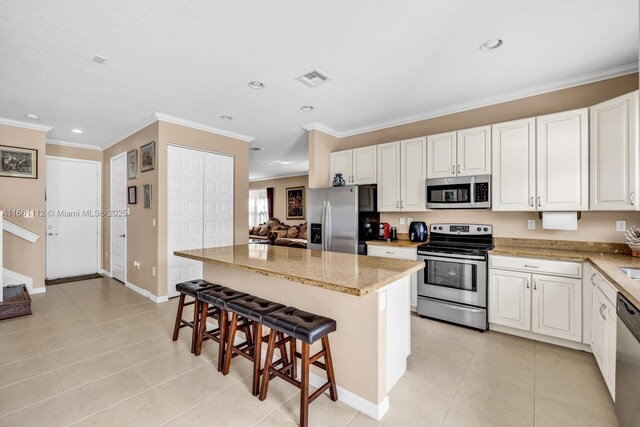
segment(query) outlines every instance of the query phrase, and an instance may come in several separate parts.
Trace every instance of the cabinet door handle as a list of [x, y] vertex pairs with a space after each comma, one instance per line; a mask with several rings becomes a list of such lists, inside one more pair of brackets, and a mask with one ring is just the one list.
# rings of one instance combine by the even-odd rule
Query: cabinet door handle
[[602, 304], [599, 311], [600, 311], [600, 314], [602, 318], [606, 321], [607, 319], [605, 315], [603, 314], [603, 310], [607, 308], [606, 307], [604, 304]]
[[538, 207], [542, 206], [541, 205], [541, 196], [538, 196], [537, 199], [538, 203]]
[[630, 192], [630, 203], [633, 207], [634, 205], [634, 192]]
[[530, 287], [529, 283], [529, 279], [526, 279], [526, 288], [529, 289]]
[[399, 201], [397, 201], [396, 204], [396, 208], [399, 209]]
[[403, 202], [401, 199], [400, 204], [400, 208], [403, 208]]
[[533, 286], [534, 284], [533, 289], [536, 290], [537, 290], [537, 281], [535, 278], [533, 281]]
[[530, 198], [530, 206], [533, 207], [534, 207], [534, 198], [532, 195]]
[[457, 165], [457, 172], [459, 175], [460, 171], [460, 165]]
[[455, 165], [452, 165], [451, 172], [453, 174], [455, 174]]
[[591, 280], [592, 285], [595, 286], [596, 286], [596, 284], [594, 280], [594, 279], [596, 275], [596, 273], [593, 273], [590, 280]]
[[537, 266], [533, 265], [529, 265], [525, 264], [524, 267], [531, 268], [540, 268]]

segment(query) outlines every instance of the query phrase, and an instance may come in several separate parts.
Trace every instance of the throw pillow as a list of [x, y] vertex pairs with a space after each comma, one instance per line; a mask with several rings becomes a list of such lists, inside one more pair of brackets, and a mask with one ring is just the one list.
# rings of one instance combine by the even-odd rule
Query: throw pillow
[[307, 238], [307, 229], [305, 228], [301, 233], [300, 238], [306, 240]]
[[296, 227], [292, 227], [288, 229], [287, 236], [289, 238], [296, 238], [296, 237], [298, 234], [298, 228]]
[[270, 230], [270, 227], [265, 225], [265, 226], [260, 227], [258, 234], [260, 236], [267, 236]]
[[275, 232], [278, 233], [278, 239], [282, 239], [286, 238], [289, 231], [287, 230], [279, 230]]

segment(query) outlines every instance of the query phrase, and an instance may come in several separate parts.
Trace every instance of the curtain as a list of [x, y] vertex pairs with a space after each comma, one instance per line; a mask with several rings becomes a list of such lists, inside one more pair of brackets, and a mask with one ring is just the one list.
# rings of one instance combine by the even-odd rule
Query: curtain
[[249, 226], [254, 227], [265, 222], [269, 219], [267, 195], [267, 189], [249, 190]]
[[274, 208], [273, 210], [274, 204], [274, 188], [271, 187], [266, 189], [267, 199], [267, 207], [268, 217], [269, 219], [274, 217]]

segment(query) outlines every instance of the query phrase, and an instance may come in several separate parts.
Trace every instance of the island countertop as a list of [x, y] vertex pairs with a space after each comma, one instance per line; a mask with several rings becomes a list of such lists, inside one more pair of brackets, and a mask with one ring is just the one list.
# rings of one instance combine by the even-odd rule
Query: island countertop
[[176, 251], [174, 255], [208, 263], [225, 266], [229, 268], [254, 272], [268, 276], [285, 279], [294, 282], [357, 296], [364, 296], [423, 268], [423, 262], [364, 256], [333, 252], [328, 252], [259, 244], [229, 246]]

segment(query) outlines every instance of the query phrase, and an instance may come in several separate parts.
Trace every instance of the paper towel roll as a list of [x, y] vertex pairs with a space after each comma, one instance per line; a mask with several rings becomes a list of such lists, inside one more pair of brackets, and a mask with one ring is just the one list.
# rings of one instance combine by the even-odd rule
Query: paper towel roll
[[542, 229], [559, 230], [569, 230], [574, 231], [578, 228], [577, 224], [578, 220], [577, 216], [577, 212], [542, 212]]

